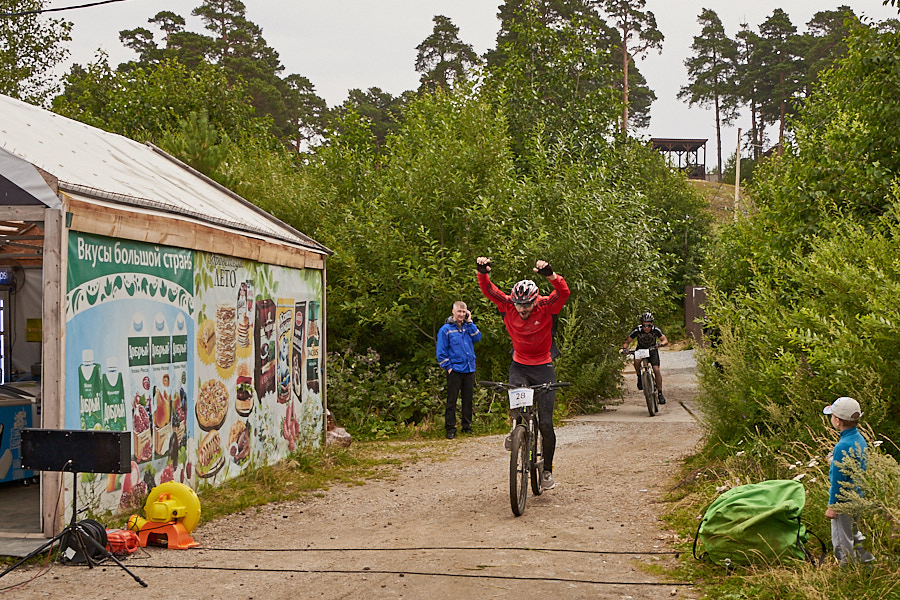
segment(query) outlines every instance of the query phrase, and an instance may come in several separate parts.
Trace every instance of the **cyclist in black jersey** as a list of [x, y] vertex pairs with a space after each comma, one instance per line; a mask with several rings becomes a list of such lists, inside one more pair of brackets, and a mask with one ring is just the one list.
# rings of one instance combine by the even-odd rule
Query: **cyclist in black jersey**
[[[649, 359], [654, 371], [658, 392], [658, 404], [666, 404], [662, 389], [662, 379], [659, 356], [656, 346], [668, 346], [668, 340], [661, 330], [653, 324], [654, 318], [652, 313], [648, 311], [642, 314], [640, 325], [631, 331], [622, 346], [623, 350], [627, 350], [632, 340], [637, 340], [637, 349], [650, 349]], [[634, 364], [638, 389], [642, 390], [642, 384], [640, 376], [640, 360], [635, 359]]]

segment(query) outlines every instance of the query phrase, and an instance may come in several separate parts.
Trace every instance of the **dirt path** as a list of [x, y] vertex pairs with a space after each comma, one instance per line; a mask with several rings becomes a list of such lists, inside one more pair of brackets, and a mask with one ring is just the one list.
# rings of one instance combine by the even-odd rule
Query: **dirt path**
[[[538, 497], [529, 496], [524, 516], [513, 517], [508, 501], [508, 453], [502, 450], [503, 435], [435, 442], [448, 452], [446, 460], [423, 459], [398, 467], [395, 477], [355, 486], [335, 486], [317, 498], [266, 507], [206, 524], [193, 533], [203, 548], [186, 551], [147, 548], [124, 563], [150, 586], [145, 590], [113, 563], [96, 569], [57, 565], [23, 588], [0, 594], [3, 600], [45, 598], [285, 599], [310, 598], [398, 598], [456, 600], [475, 598], [655, 599], [694, 597], [689, 588], [667, 584], [651, 572], [672, 562], [670, 533], [662, 530], [657, 516], [665, 509], [660, 503], [678, 460], [696, 447], [702, 433], [694, 418], [694, 363], [691, 351], [662, 353], [667, 404], [651, 419], [630, 373], [624, 402], [601, 414], [576, 418], [559, 428], [554, 473], [558, 486]], [[0, 580], [2, 588], [33, 578], [38, 568], [18, 569]]]

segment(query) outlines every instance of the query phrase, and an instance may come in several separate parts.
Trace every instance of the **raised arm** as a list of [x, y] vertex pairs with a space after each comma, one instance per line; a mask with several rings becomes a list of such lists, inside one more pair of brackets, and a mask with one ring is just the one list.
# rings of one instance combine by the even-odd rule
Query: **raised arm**
[[490, 279], [489, 274], [491, 270], [491, 259], [481, 256], [476, 259], [477, 274], [478, 284], [483, 295], [496, 305], [501, 312], [505, 312], [508, 308], [508, 296], [497, 287]]

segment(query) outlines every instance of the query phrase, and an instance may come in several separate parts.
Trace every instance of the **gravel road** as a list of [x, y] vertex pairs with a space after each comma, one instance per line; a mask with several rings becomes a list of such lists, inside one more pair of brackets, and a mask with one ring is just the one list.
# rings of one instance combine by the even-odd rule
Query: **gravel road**
[[558, 441], [554, 470], [557, 486], [538, 497], [529, 496], [524, 516], [512, 516], [508, 496], [508, 453], [502, 449], [503, 436], [469, 437], [437, 441], [416, 460], [400, 463], [388, 477], [358, 485], [337, 485], [320, 494], [288, 503], [270, 505], [205, 524], [192, 533], [202, 547], [183, 551], [150, 547], [125, 560], [125, 565], [149, 585], [145, 590], [114, 563], [93, 569], [55, 564], [42, 573], [37, 567], [19, 568], [0, 580], [0, 588], [24, 584], [1, 594], [4, 600], [46, 598], [147, 599], [373, 599], [392, 598], [456, 600], [477, 598], [634, 599], [694, 598], [698, 595], [689, 586], [668, 582], [653, 573], [673, 563], [673, 533], [665, 530], [658, 516], [666, 509], [662, 503], [680, 459], [693, 451], [702, 438], [695, 411], [695, 365], [692, 351], [663, 351], [661, 355], [667, 404], [651, 419], [629, 369], [625, 396], [602, 413], [574, 418], [557, 428]]

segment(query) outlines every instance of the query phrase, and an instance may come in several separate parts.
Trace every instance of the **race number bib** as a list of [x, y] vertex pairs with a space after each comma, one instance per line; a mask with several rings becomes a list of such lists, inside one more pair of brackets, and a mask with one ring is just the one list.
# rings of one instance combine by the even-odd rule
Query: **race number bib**
[[650, 349], [636, 349], [634, 352], [634, 358], [636, 359], [640, 359], [649, 358], [650, 353]]
[[516, 388], [508, 391], [510, 404], [510, 408], [514, 409], [533, 405], [534, 390], [529, 388]]

